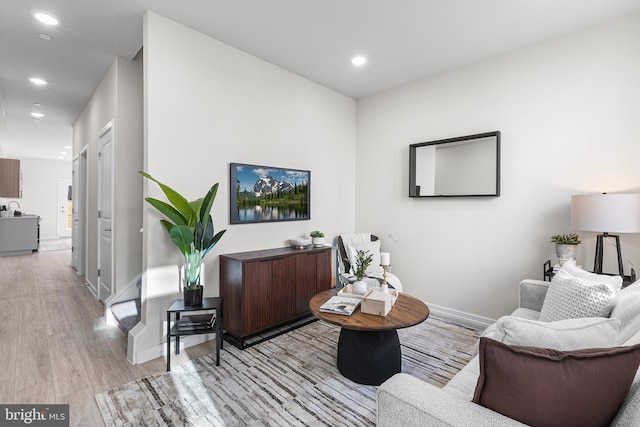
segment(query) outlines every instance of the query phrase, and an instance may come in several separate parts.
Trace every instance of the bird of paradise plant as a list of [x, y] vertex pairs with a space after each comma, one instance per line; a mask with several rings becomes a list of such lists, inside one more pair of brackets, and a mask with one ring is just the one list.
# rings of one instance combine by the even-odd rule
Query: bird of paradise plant
[[190, 202], [175, 190], [154, 178], [146, 172], [140, 171], [139, 173], [146, 178], [158, 184], [165, 195], [169, 203], [155, 198], [145, 197], [147, 202], [167, 218], [160, 221], [168, 233], [173, 243], [180, 250], [184, 257], [185, 263], [184, 267], [183, 284], [185, 290], [193, 290], [201, 287], [200, 280], [200, 273], [202, 264], [205, 257], [218, 242], [226, 230], [214, 234], [214, 226], [210, 213], [215, 199], [219, 184], [215, 183], [204, 197]]

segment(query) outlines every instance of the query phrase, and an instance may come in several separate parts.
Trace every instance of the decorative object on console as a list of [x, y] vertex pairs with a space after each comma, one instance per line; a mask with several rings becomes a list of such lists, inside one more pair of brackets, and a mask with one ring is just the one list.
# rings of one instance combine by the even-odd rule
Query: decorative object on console
[[574, 233], [570, 234], [558, 235], [551, 236], [551, 242], [555, 244], [556, 255], [558, 256], [560, 266], [564, 265], [566, 261], [571, 261], [575, 264], [576, 259], [577, 255], [577, 246], [581, 243], [580, 239], [578, 235]]
[[598, 232], [596, 243], [596, 249], [594, 261], [594, 272], [600, 275], [603, 271], [604, 238], [614, 238], [617, 250], [618, 274], [624, 278], [624, 269], [619, 236], [608, 233], [640, 233], [640, 194], [610, 194], [604, 193], [592, 195], [573, 195], [571, 203], [571, 225], [573, 229], [585, 231]]
[[296, 247], [299, 249], [303, 249], [311, 243], [311, 240], [305, 237], [299, 237], [301, 238], [290, 239], [289, 241], [291, 245]]
[[205, 257], [227, 230], [222, 230], [214, 235], [214, 225], [210, 213], [217, 193], [218, 183], [214, 184], [204, 197], [191, 202], [170, 187], [160, 182], [147, 173], [140, 170], [141, 175], [150, 180], [157, 183], [170, 203], [146, 196], [145, 200], [167, 218], [160, 220], [174, 244], [184, 256], [184, 263], [181, 278], [185, 306], [197, 306], [202, 304], [203, 288], [201, 281], [201, 268]]
[[317, 231], [313, 231], [310, 233], [311, 239], [312, 237], [312, 242], [315, 247], [319, 247], [324, 245], [325, 241], [325, 237], [323, 232]]
[[265, 222], [305, 220], [310, 219], [310, 171], [286, 168], [234, 163], [230, 163], [230, 224]]

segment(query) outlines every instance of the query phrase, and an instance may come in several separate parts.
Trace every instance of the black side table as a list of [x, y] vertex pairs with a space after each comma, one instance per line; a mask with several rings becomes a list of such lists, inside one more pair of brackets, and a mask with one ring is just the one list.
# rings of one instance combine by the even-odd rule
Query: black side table
[[[223, 328], [222, 297], [203, 298], [202, 304], [198, 306], [185, 306], [184, 300], [180, 299], [175, 300], [167, 310], [167, 371], [170, 371], [170, 345], [171, 337], [175, 337], [175, 354], [178, 355], [180, 351], [180, 336], [194, 335], [215, 333], [216, 347], [216, 366], [220, 365], [220, 350], [223, 344]], [[187, 312], [194, 313], [204, 312], [206, 311], [215, 311], [215, 322], [210, 328], [187, 330], [179, 330], [175, 324], [180, 320], [181, 313]], [[175, 323], [171, 327], [171, 315], [175, 314]]]
[[551, 281], [551, 280], [555, 274], [550, 260], [547, 260], [543, 265], [543, 277], [544, 281]]

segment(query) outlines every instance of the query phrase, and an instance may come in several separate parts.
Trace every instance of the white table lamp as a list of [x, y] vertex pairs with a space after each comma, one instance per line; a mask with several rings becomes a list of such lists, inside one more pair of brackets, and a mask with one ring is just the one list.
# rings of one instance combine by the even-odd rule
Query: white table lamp
[[594, 272], [602, 275], [603, 261], [603, 239], [609, 237], [614, 238], [616, 242], [619, 274], [624, 278], [623, 264], [619, 236], [611, 233], [640, 233], [640, 194], [610, 194], [605, 193], [593, 195], [578, 195], [572, 196], [571, 207], [571, 228], [577, 230], [599, 232], [597, 236], [594, 264]]

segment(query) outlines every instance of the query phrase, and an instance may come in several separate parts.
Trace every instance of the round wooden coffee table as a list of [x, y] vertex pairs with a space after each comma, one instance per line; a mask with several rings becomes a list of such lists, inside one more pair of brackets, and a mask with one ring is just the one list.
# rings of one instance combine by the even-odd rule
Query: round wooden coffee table
[[380, 316], [362, 313], [359, 307], [351, 316], [328, 313], [319, 311], [320, 306], [333, 296], [337, 295], [339, 289], [332, 289], [320, 293], [311, 298], [309, 305], [312, 313], [320, 319], [341, 327], [337, 352], [337, 366], [342, 375], [357, 383], [371, 385], [379, 385], [395, 374], [401, 372], [401, 352], [397, 329], [413, 326], [422, 322], [429, 317], [429, 309], [425, 303], [418, 299], [401, 292], [396, 302], [387, 316]]

